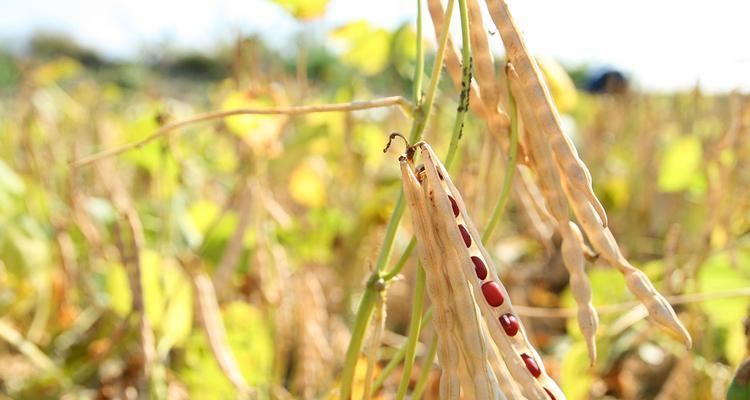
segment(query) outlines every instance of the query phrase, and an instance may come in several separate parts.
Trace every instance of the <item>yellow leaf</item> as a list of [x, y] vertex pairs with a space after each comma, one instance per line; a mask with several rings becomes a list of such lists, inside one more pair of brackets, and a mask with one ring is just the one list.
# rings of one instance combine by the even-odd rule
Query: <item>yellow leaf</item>
[[62, 57], [43, 65], [34, 70], [34, 78], [37, 84], [41, 86], [47, 86], [65, 78], [73, 76], [81, 70], [81, 65], [74, 59], [66, 57]]
[[705, 185], [705, 178], [701, 170], [703, 152], [701, 143], [698, 137], [694, 136], [682, 136], [672, 141], [668, 146], [662, 158], [658, 180], [658, 185], [661, 190], [665, 192], [675, 192], [684, 190], [696, 185], [696, 190], [702, 181]]
[[345, 50], [342, 58], [345, 63], [360, 70], [366, 75], [374, 75], [383, 71], [387, 65], [390, 51], [390, 34], [385, 29], [372, 27], [367, 21], [361, 20], [343, 26], [333, 31], [330, 37], [343, 43]]
[[130, 290], [127, 273], [121, 264], [112, 262], [107, 266], [106, 281], [106, 286], [109, 298], [110, 305], [112, 309], [118, 316], [123, 317], [127, 315], [131, 311], [132, 299], [132, 294]]
[[295, 201], [308, 207], [319, 207], [325, 204], [326, 198], [326, 190], [320, 172], [315, 169], [308, 161], [296, 167], [291, 174], [289, 181], [289, 190], [292, 197]]
[[536, 60], [544, 76], [550, 90], [550, 92], [558, 109], [561, 114], [570, 112], [576, 105], [578, 98], [577, 90], [572, 80], [566, 71], [558, 62], [551, 58], [545, 57], [538, 57]]
[[293, 17], [299, 20], [308, 20], [320, 17], [325, 13], [329, 0], [271, 0], [275, 3], [279, 5], [292, 14]]
[[564, 392], [570, 399], [582, 399], [587, 398], [587, 395], [590, 390], [593, 383], [585, 342], [581, 341], [576, 341], [569, 349], [564, 358], [561, 370], [561, 385]]

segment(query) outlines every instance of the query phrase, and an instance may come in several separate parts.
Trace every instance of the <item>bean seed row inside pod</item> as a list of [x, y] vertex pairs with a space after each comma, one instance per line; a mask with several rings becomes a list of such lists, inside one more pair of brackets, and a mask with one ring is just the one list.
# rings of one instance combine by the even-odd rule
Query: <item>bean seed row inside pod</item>
[[[471, 332], [473, 336], [453, 335], [454, 340], [475, 340], [479, 343], [487, 343], [486, 357], [500, 356], [516, 385], [527, 399], [564, 399], [564, 395], [557, 385], [546, 373], [541, 358], [529, 342], [522, 324], [513, 309], [507, 291], [499, 279], [491, 258], [482, 244], [477, 230], [467, 212], [462, 197], [452, 182], [447, 171], [428, 144], [420, 142], [412, 146], [407, 145], [407, 151], [400, 158], [404, 188], [428, 281], [428, 293], [433, 303], [450, 303], [459, 299], [461, 291], [467, 291], [472, 302], [468, 306], [444, 305], [443, 309], [455, 309], [458, 314], [474, 314], [483, 321]], [[454, 299], [436, 299], [430, 289], [430, 274], [443, 273], [439, 280], [448, 281]], [[424, 163], [418, 167], [414, 167], [414, 157], [418, 150]], [[438, 330], [438, 344], [450, 339], [450, 335], [441, 335]], [[487, 372], [493, 375], [489, 382], [497, 382], [498, 372], [491, 369]], [[416, 229], [426, 225], [433, 231]], [[458, 349], [465, 347], [466, 343], [456, 343]], [[430, 262], [442, 264], [441, 266], [429, 266]], [[466, 386], [462, 379], [461, 385], [465, 392]], [[442, 361], [444, 375], [447, 367]], [[420, 218], [429, 220], [426, 224]], [[436, 313], [442, 307], [435, 307]], [[432, 248], [432, 253], [425, 257]], [[436, 252], [441, 256], [436, 259]], [[510, 393], [503, 393], [507, 398]]]

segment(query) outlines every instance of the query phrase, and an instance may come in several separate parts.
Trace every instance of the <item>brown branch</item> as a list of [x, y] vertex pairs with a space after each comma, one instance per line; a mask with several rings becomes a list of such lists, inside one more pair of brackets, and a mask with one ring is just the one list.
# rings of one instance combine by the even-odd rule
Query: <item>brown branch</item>
[[76, 167], [87, 165], [101, 159], [115, 156], [125, 152], [139, 148], [155, 140], [168, 135], [172, 131], [185, 126], [200, 122], [225, 118], [238, 115], [296, 115], [326, 112], [346, 112], [399, 105], [407, 114], [411, 114], [412, 106], [403, 96], [393, 96], [366, 101], [305, 106], [296, 106], [261, 109], [248, 108], [219, 111], [212, 111], [195, 115], [186, 119], [172, 122], [166, 124], [148, 136], [141, 140], [99, 152], [74, 161], [72, 165]]
[[241, 258], [244, 247], [244, 240], [246, 231], [251, 221], [251, 208], [255, 186], [250, 179], [245, 179], [243, 192], [240, 196], [237, 210], [240, 215], [237, 225], [233, 234], [232, 234], [220, 261], [215, 270], [213, 282], [213, 285], [221, 300], [225, 300], [229, 297], [227, 289], [237, 265]]
[[[698, 293], [669, 296], [666, 297], [670, 304], [674, 305], [694, 303], [712, 300], [750, 296], [750, 288], [741, 288], [738, 289], [720, 292], [706, 293]], [[577, 313], [577, 308], [548, 308], [514, 305], [519, 315], [531, 318], [559, 318], [563, 319], [576, 317]], [[631, 301], [622, 303], [601, 306], [596, 308], [598, 314], [609, 314], [620, 313], [642, 304], [637, 301]]]

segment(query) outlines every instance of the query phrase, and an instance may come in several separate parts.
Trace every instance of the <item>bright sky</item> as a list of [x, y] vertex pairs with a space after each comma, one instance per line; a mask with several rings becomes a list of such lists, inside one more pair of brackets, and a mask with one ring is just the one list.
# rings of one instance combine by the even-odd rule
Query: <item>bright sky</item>
[[[709, 2], [689, 0], [634, 0], [620, 1], [590, 0], [509, 0], [512, 11], [526, 35], [529, 46], [536, 54], [552, 56], [571, 64], [590, 63], [616, 66], [634, 75], [638, 85], [655, 90], [687, 89], [699, 82], [703, 88], [713, 91], [727, 91], [739, 88], [750, 93], [750, 23], [746, 20], [750, 12], [750, 2], [742, 0], [714, 0]], [[330, 29], [352, 20], [365, 19], [376, 25], [391, 28], [404, 22], [415, 20], [416, 6], [413, 0], [332, 0], [325, 18], [302, 27], [278, 7], [265, 0], [225, 0], [203, 1], [168, 0], [66, 0], [0, 0], [0, 41], [7, 45], [15, 46], [36, 30], [64, 32], [108, 55], [116, 57], [134, 57], [144, 45], [166, 42], [179, 47], [205, 50], [219, 42], [230, 42], [238, 32], [259, 33], [282, 48], [300, 29], [311, 29], [321, 35]], [[432, 36], [432, 28], [426, 15], [425, 32]]]

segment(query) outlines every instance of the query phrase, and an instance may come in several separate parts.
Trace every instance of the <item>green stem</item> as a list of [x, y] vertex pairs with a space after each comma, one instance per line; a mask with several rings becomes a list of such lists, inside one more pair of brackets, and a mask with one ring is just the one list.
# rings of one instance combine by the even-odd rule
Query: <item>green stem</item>
[[[364, 339], [365, 332], [373, 313], [375, 296], [373, 292], [375, 288], [368, 284], [359, 305], [352, 335], [347, 351], [341, 381], [340, 399], [348, 400], [351, 394], [354, 372], [359, 353]], [[419, 103], [416, 108], [408, 142], [413, 143], [421, 139], [424, 130], [434, 101], [442, 68], [449, 30], [451, 16], [455, 0], [449, 0], [446, 9], [446, 22], [439, 38], [439, 43], [431, 76], [431, 80], [426, 94], [424, 103]], [[389, 221], [384, 242], [381, 248], [376, 267], [368, 281], [381, 281], [380, 273], [390, 257], [396, 232], [405, 208], [404, 196], [402, 191]], [[421, 42], [422, 38], [417, 36], [417, 43]], [[418, 69], [416, 77], [420, 74]]]
[[413, 368], [416, 350], [416, 346], [420, 335], [422, 314], [424, 306], [425, 294], [425, 270], [420, 264], [417, 268], [417, 273], [413, 298], [409, 335], [407, 340], [406, 353], [402, 377], [397, 393], [396, 400], [403, 400], [409, 387], [411, 373]]
[[422, 30], [422, 0], [417, 0], [417, 21], [416, 34], [417, 38], [416, 49], [416, 63], [413, 81], [414, 89], [413, 97], [416, 105], [420, 105], [424, 65], [424, 50], [422, 44], [423, 33]]
[[372, 274], [380, 274], [390, 258], [394, 243], [395, 236], [399, 226], [400, 221], [404, 213], [406, 204], [405, 203], [404, 195], [402, 190], [399, 195], [396, 205], [389, 220], [387, 227], [383, 245], [381, 248], [377, 261], [375, 270]]
[[443, 62], [448, 38], [450, 30], [450, 22], [455, 0], [448, 0], [445, 13], [445, 21], [442, 33], [440, 33], [439, 44], [432, 70], [430, 84], [424, 98], [424, 102], [419, 104], [416, 111], [409, 137], [409, 142], [413, 143], [417, 141], [421, 138], [430, 114], [435, 97], [443, 66]]
[[349, 400], [352, 386], [354, 371], [365, 334], [366, 329], [373, 314], [374, 308], [374, 302], [377, 295], [375, 289], [370, 289], [371, 285], [368, 284], [359, 305], [353, 330], [352, 335], [346, 355], [345, 362], [345, 368], [342, 373], [341, 388], [341, 399]]
[[[462, 89], [448, 152], [445, 159], [446, 167], [450, 167], [455, 158], [462, 133], [465, 115], [468, 109], [470, 85], [471, 81], [471, 66], [468, 16], [466, 0], [459, 0], [459, 8], [461, 20], [463, 49], [462, 54], [463, 59], [462, 78]], [[404, 362], [403, 376], [396, 396], [397, 400], [403, 399], [407, 390], [415, 360], [414, 353], [421, 329], [419, 317], [421, 315], [424, 304], [425, 271], [420, 264], [417, 272], [407, 352]], [[448, 19], [452, 14], [451, 10], [446, 13]], [[436, 63], [436, 67], [443, 64], [441, 59], [441, 64]], [[441, 37], [445, 32], [443, 30]]]
[[397, 275], [398, 275], [405, 265], [413, 251], [416, 245], [416, 238], [412, 237], [404, 252], [399, 259], [393, 269], [392, 269], [383, 275], [383, 280], [388, 282], [392, 279]]
[[434, 361], [437, 351], [437, 347], [438, 341], [437, 334], [433, 333], [429, 348], [428, 353], [424, 360], [421, 372], [412, 395], [412, 400], [420, 400], [426, 386], [427, 380], [431, 371], [431, 367]]
[[[406, 354], [407, 347], [406, 343], [401, 347], [397, 351], [391, 358], [391, 359], [378, 376], [373, 384], [373, 389], [372, 387], [373, 394], [380, 389], [385, 381], [393, 372], [398, 366], [404, 358]], [[432, 317], [432, 309], [430, 308], [424, 314], [421, 320], [421, 325], [424, 325], [430, 322]]]
[[509, 157], [504, 175], [503, 184], [500, 196], [493, 210], [487, 226], [482, 236], [483, 243], [487, 243], [491, 237], [502, 214], [508, 201], [516, 164], [518, 143], [518, 120], [515, 100], [509, 88], [508, 90], [510, 124], [510, 132], [511, 136], [510, 140]]
[[461, 21], [462, 41], [462, 77], [460, 98], [453, 130], [449, 147], [445, 162], [446, 168], [451, 165], [457, 152], [458, 142], [462, 135], [465, 116], [468, 110], [470, 94], [472, 70], [471, 49], [469, 35], [469, 25], [466, 0], [459, 0], [459, 9]]

